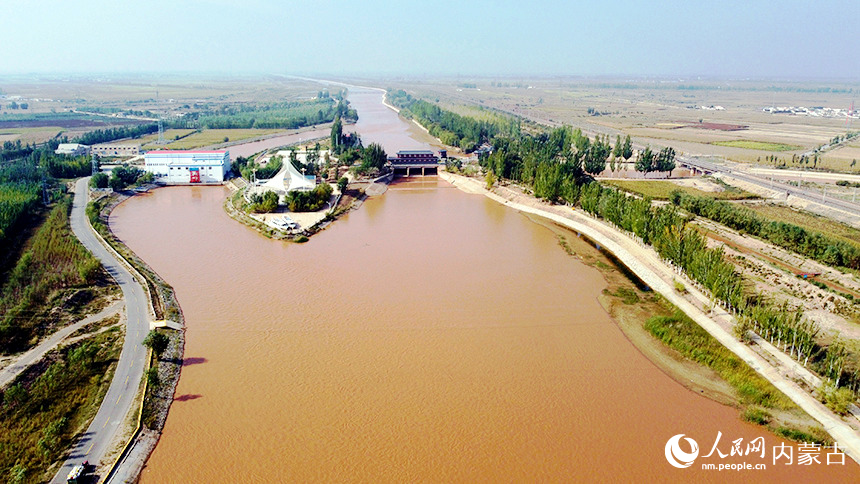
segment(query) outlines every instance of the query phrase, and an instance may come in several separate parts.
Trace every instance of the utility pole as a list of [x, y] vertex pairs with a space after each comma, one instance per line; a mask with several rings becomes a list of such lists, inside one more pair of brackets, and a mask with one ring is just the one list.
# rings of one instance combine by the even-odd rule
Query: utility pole
[[163, 117], [160, 113], [159, 115], [158, 124], [158, 137], [157, 144], [160, 145], [164, 145], [165, 143], [164, 132], [163, 121]]
[[47, 188], [47, 180], [45, 175], [43, 175], [42, 178], [42, 183], [41, 181], [42, 189], [43, 203], [46, 207], [49, 203], [49, 200]]

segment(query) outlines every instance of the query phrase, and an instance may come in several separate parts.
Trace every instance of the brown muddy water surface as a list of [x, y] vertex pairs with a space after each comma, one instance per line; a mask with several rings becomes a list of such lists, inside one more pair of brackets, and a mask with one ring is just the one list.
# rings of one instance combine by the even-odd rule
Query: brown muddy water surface
[[[112, 215], [112, 229], [175, 288], [187, 320], [186, 357], [195, 363], [184, 368], [164, 434], [143, 475], [143, 482], [211, 482], [235, 475], [248, 482], [345, 481], [471, 481], [688, 478], [720, 480], [739, 474], [670, 467], [663, 456], [666, 439], [682, 432], [695, 439], [706, 455], [719, 431], [723, 432], [722, 451], [728, 452], [729, 439], [758, 437], [766, 433], [739, 420], [737, 411], [695, 395], [662, 373], [633, 348], [595, 300], [605, 284], [597, 272], [564, 253], [552, 232], [480, 196], [466, 195], [441, 183], [436, 189], [413, 183], [399, 184], [301, 246], [268, 240], [228, 217], [221, 207], [226, 190], [207, 187], [163, 188], [121, 204]], [[796, 466], [778, 466], [754, 478], [780, 480], [797, 474]], [[809, 469], [817, 480], [837, 469], [823, 465]]]
[[[465, 194], [436, 179], [431, 181], [398, 183], [302, 245], [272, 241], [229, 218], [221, 207], [228, 190], [214, 187], [169, 187], [133, 197], [112, 212], [111, 229], [175, 288], [187, 322], [185, 365], [164, 433], [143, 474], [143, 483], [264, 482], [363, 482], [682, 481], [857, 482], [857, 466], [819, 466], [771, 465], [771, 448], [782, 440], [740, 420], [736, 410], [695, 395], [657, 369], [631, 345], [596, 300], [605, 284], [598, 272], [563, 252], [553, 232], [484, 197]], [[700, 458], [688, 469], [675, 469], [668, 464], [663, 451], [668, 438], [681, 433], [698, 441], [702, 457], [709, 453], [719, 430], [723, 434], [719, 449], [726, 454], [733, 439], [766, 437], [767, 458]], [[702, 471], [700, 463], [766, 463], [767, 471]]]

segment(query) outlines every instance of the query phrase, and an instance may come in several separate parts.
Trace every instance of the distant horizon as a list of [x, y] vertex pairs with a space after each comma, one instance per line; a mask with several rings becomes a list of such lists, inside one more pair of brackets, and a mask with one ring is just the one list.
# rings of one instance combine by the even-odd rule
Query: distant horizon
[[328, 80], [347, 81], [351, 79], [383, 80], [478, 80], [485, 81], [508, 80], [533, 80], [537, 81], [559, 79], [590, 81], [683, 83], [710, 82], [764, 82], [787, 83], [825, 83], [860, 84], [860, 78], [846, 77], [799, 77], [795, 78], [755, 76], [687, 75], [573, 74], [523, 74], [510, 73], [506, 74], [474, 73], [438, 74], [362, 72], [348, 73], [316, 72], [296, 73], [260, 72], [199, 71], [165, 70], [163, 71], [104, 71], [100, 72], [66, 71], [0, 72], [0, 80], [19, 78], [43, 78], [52, 80], [71, 79], [88, 79], [108, 77], [114, 77], [118, 79], [155, 79], [159, 77], [221, 79], [280, 77], [313, 80]]

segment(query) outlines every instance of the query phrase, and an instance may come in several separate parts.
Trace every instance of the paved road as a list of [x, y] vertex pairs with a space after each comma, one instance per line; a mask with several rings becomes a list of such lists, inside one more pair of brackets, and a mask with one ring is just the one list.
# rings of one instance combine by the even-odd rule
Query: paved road
[[103, 402], [90, 426], [72, 447], [69, 457], [51, 482], [60, 484], [66, 482], [66, 476], [73, 466], [86, 460], [95, 465], [99, 464], [122, 428], [122, 423], [134, 406], [136, 393], [142, 377], [147, 352], [141, 344], [149, 329], [148, 301], [145, 290], [135, 280], [129, 271], [101, 244], [88, 223], [85, 213], [88, 177], [78, 180], [75, 189], [75, 197], [71, 217], [72, 230], [85, 247], [99, 259], [107, 271], [121, 287], [126, 305], [127, 320], [126, 335], [119, 361], [112, 382]]
[[770, 189], [789, 193], [791, 195], [812, 202], [839, 209], [856, 216], [860, 216], [860, 204], [855, 203], [833, 197], [827, 198], [823, 201], [821, 193], [810, 191], [805, 189], [784, 184], [774, 184], [770, 180], [741, 171], [713, 163], [695, 159], [688, 157], [678, 157], [678, 162], [694, 166], [707, 171], [723, 173], [730, 176], [746, 182]]
[[120, 311], [123, 305], [122, 302], [115, 302], [96, 314], [87, 317], [56, 332], [44, 341], [29, 351], [22, 355], [14, 362], [5, 368], [0, 373], [0, 388], [10, 383], [22, 372], [31, 365], [40, 360], [43, 356], [62, 342], [70, 335], [79, 329], [91, 323], [96, 322], [113, 315]]

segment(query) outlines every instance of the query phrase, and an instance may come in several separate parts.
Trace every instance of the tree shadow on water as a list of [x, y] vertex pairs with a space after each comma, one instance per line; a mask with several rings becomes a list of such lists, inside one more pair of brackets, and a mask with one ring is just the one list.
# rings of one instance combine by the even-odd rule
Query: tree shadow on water
[[163, 361], [174, 364], [178, 364], [182, 366], [189, 366], [197, 364], [201, 364], [205, 363], [209, 360], [204, 357], [188, 357], [186, 358], [172, 358], [168, 359], [166, 358], [161, 361]]
[[205, 363], [209, 360], [203, 357], [187, 357], [189, 358], [184, 358], [182, 361], [182, 366], [190, 366], [192, 365]]

